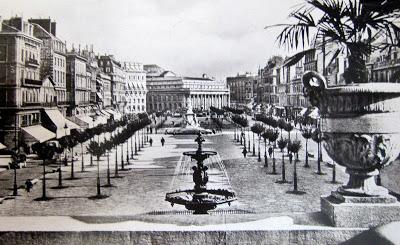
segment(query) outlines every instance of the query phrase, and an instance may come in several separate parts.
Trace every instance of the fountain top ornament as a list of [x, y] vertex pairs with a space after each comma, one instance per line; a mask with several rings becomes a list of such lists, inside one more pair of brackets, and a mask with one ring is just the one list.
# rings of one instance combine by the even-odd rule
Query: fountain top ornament
[[198, 145], [198, 149], [195, 151], [184, 152], [182, 155], [189, 156], [196, 161], [196, 166], [192, 166], [193, 174], [193, 181], [195, 184], [193, 189], [185, 190], [180, 190], [172, 192], [166, 194], [166, 201], [170, 202], [172, 206], [175, 204], [184, 205], [189, 210], [193, 210], [195, 214], [207, 214], [209, 210], [213, 210], [220, 204], [227, 203], [230, 205], [231, 202], [236, 200], [235, 194], [233, 191], [222, 189], [207, 189], [206, 185], [209, 179], [207, 173], [208, 167], [203, 164], [204, 160], [213, 155], [218, 153], [214, 151], [202, 151], [202, 143], [205, 141], [200, 132], [198, 132], [198, 135], [195, 141]]

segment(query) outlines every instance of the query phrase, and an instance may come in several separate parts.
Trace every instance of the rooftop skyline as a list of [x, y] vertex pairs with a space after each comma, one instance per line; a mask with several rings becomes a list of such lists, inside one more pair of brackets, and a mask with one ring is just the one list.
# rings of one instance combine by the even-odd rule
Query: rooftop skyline
[[91, 0], [81, 1], [75, 0], [63, 1], [37, 0], [33, 5], [21, 0], [10, 1], [0, 0], [2, 8], [1, 18], [6, 19], [15, 16], [21, 16], [25, 19], [34, 18], [50, 18], [57, 23], [57, 37], [67, 42], [67, 47], [71, 48], [73, 43], [76, 49], [80, 43], [82, 49], [87, 45], [94, 45], [94, 52], [101, 54], [113, 54], [119, 61], [137, 61], [146, 64], [157, 64], [166, 69], [171, 70], [179, 74], [190, 76], [200, 76], [204, 73], [220, 79], [248, 71], [255, 73], [259, 66], [263, 67], [270, 56], [287, 53], [283, 48], [279, 48], [275, 41], [279, 28], [264, 30], [264, 26], [285, 22], [291, 9], [303, 1], [299, 0], [274, 1], [256, 0], [235, 2], [224, 0], [213, 1], [209, 0], [200, 1], [190, 0], [183, 1], [173, 0], [136, 0], [132, 1], [124, 0], [118, 1], [102, 0]]

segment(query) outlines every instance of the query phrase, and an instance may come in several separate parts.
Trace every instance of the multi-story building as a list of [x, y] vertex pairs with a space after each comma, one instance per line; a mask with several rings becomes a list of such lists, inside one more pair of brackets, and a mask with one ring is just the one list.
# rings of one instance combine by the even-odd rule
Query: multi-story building
[[228, 87], [230, 88], [231, 100], [232, 105], [239, 107], [252, 107], [256, 97], [255, 84], [257, 84], [257, 76], [247, 72], [244, 74], [238, 74], [234, 77], [227, 77], [226, 80]]
[[389, 50], [385, 52], [374, 52], [371, 56], [368, 61], [369, 69], [369, 82], [381, 82], [400, 83], [400, 56], [399, 54], [400, 48], [392, 48], [389, 53]]
[[103, 101], [101, 100], [103, 99], [98, 96], [97, 90], [99, 85], [97, 84], [98, 82], [97, 78], [100, 71], [100, 67], [99, 69], [98, 64], [97, 58], [93, 50], [93, 46], [90, 47], [90, 50], [87, 45], [81, 52], [81, 56], [85, 58], [87, 61], [86, 66], [88, 79], [89, 79], [91, 91], [90, 92], [90, 105], [93, 107], [97, 107], [97, 105], [101, 105]]
[[279, 56], [272, 56], [268, 61], [266, 66], [262, 69], [260, 69], [258, 77], [259, 81], [257, 91], [257, 102], [262, 104], [266, 104], [270, 106], [274, 106], [278, 105], [279, 101], [279, 97], [277, 95], [277, 85], [279, 82], [280, 69], [283, 62], [283, 58]]
[[59, 108], [63, 115], [65, 116], [67, 107], [69, 104], [69, 96], [66, 89], [66, 46], [64, 42], [59, 39], [56, 35], [56, 23], [51, 21], [51, 19], [29, 19], [29, 22], [34, 25], [34, 36], [42, 40], [43, 44], [41, 48], [41, 59], [40, 78], [43, 79], [47, 76], [51, 77], [55, 85], [56, 95], [56, 101]]
[[1, 121], [0, 142], [11, 148], [16, 144], [21, 145], [30, 145], [36, 142], [43, 142], [54, 137], [55, 134], [41, 126], [41, 110], [45, 104], [50, 104], [54, 102], [56, 97], [54, 89], [54, 84], [50, 77], [40, 80], [40, 74], [41, 52], [42, 41], [34, 36], [34, 25], [18, 17], [2, 21], [2, 26], [0, 34], [0, 109]]
[[125, 92], [125, 80], [126, 76], [122, 64], [116, 60], [113, 55], [98, 56], [98, 64], [100, 68], [103, 72], [111, 77], [111, 88], [112, 100], [111, 100], [113, 108], [117, 109], [118, 111], [123, 112], [126, 105]]
[[151, 112], [164, 111], [175, 111], [179, 112], [186, 108], [188, 104], [188, 99], [190, 99], [194, 110], [208, 110], [210, 106], [221, 108], [230, 104], [230, 97], [229, 90], [224, 81], [216, 81], [204, 75], [201, 77], [192, 77], [178, 76], [174, 73], [170, 71], [167, 71], [155, 65], [148, 65], [143, 67], [147, 72], [147, 76], [146, 81], [148, 93], [147, 94], [147, 111]]
[[146, 73], [143, 68], [143, 64], [135, 62], [124, 62], [123, 66], [126, 73], [125, 86], [125, 95], [127, 103], [125, 110], [126, 113], [133, 113], [146, 112], [146, 96], [147, 92], [146, 83]]
[[67, 90], [70, 95], [71, 107], [67, 111], [67, 116], [73, 116], [83, 114], [89, 114], [92, 109], [90, 106], [91, 90], [91, 81], [89, 75], [87, 71], [87, 59], [82, 56], [80, 50], [75, 50], [73, 47], [72, 50], [67, 53]]
[[102, 107], [105, 108], [109, 109], [112, 108], [112, 102], [111, 104], [112, 99], [111, 88], [111, 77], [102, 72], [99, 72], [97, 78], [97, 88], [98, 97], [102, 97]]

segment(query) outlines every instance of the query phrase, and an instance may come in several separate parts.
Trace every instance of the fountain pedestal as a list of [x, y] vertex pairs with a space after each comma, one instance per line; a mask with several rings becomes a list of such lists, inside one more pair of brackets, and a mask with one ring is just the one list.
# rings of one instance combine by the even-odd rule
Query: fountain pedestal
[[303, 76], [305, 95], [310, 97], [311, 105], [319, 107], [322, 117], [322, 127], [324, 146], [329, 156], [338, 164], [346, 168], [349, 178], [347, 184], [340, 187], [330, 195], [321, 197], [321, 212], [326, 214], [334, 226], [343, 227], [368, 227], [380, 225], [393, 221], [400, 220], [400, 205], [396, 198], [388, 194], [388, 190], [381, 186], [377, 186], [374, 178], [382, 167], [393, 162], [400, 152], [400, 128], [396, 125], [400, 125], [400, 84], [393, 84], [372, 83], [347, 85], [327, 88], [325, 78], [314, 72], [306, 72]]
[[217, 152], [211, 151], [202, 151], [202, 144], [204, 139], [199, 131], [196, 141], [198, 143], [198, 147], [197, 151], [184, 152], [183, 154], [190, 157], [196, 161], [196, 166], [192, 166], [194, 187], [195, 188], [187, 190], [180, 190], [173, 192], [167, 193], [165, 200], [171, 203], [171, 205], [177, 204], [184, 205], [186, 209], [195, 211], [193, 214], [207, 214], [209, 210], [213, 210], [220, 204], [226, 203], [230, 204], [231, 202], [236, 200], [235, 194], [233, 191], [222, 189], [207, 189], [208, 175], [207, 173], [208, 167], [203, 164], [205, 160], [209, 157], [217, 154]]

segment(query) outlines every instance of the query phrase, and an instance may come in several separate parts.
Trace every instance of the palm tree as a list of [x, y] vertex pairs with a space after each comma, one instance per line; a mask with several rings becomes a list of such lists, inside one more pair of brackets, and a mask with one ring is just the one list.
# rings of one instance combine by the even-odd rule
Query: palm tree
[[[325, 0], [303, 0], [306, 2], [288, 16], [295, 21], [289, 24], [279, 24], [273, 26], [283, 26], [284, 28], [277, 38], [280, 45], [293, 49], [308, 46], [313, 39], [317, 45], [319, 44], [325, 45], [327, 43], [339, 44], [332, 58], [333, 61], [342, 51], [347, 51], [348, 55], [348, 67], [345, 72], [344, 76], [346, 83], [363, 83], [367, 82], [366, 75], [366, 68], [364, 56], [369, 56], [372, 51], [377, 50], [383, 50], [398, 45], [400, 40], [398, 35], [399, 29], [395, 22], [400, 18], [399, 6], [389, 1], [380, 1], [379, 8], [372, 8], [360, 0], [345, 0], [341, 1]], [[374, 42], [379, 36], [383, 36], [383, 42]], [[311, 35], [314, 34], [314, 39]]]
[[302, 135], [305, 139], [306, 140], [305, 149], [306, 152], [305, 161], [304, 167], [307, 168], [311, 167], [310, 166], [308, 160], [308, 141], [311, 137], [312, 136], [312, 132], [311, 128], [307, 127], [304, 127], [302, 130]]

